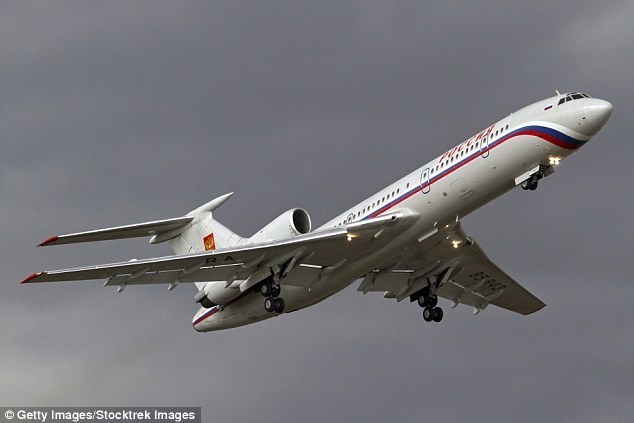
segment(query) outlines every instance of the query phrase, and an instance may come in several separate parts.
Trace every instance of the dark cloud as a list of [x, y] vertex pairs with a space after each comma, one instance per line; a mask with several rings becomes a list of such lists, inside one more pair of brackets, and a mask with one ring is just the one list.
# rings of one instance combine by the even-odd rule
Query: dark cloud
[[[241, 421], [382, 421], [389, 420], [578, 421], [629, 421], [632, 415], [634, 327], [632, 247], [631, 136], [634, 124], [627, 113], [634, 86], [629, 70], [634, 62], [634, 7], [630, 1], [568, 1], [540, 4], [497, 2], [132, 2], [5, 2], [0, 5], [0, 211], [2, 290], [0, 313], [0, 396], [4, 405], [202, 405], [204, 416]], [[132, 287], [119, 295], [95, 282], [18, 287], [17, 282], [33, 271], [168, 254], [166, 246], [149, 247], [144, 240], [38, 249], [33, 246], [51, 234], [178, 216], [227, 191], [237, 193], [218, 213], [224, 223], [247, 236], [290, 207], [305, 207], [318, 225], [513, 110], [550, 95], [556, 90], [581, 90], [613, 102], [616, 111], [605, 129], [534, 193], [514, 191], [464, 219], [464, 225], [495, 261], [548, 304], [543, 311], [526, 318], [491, 307], [475, 318], [465, 306], [449, 312], [441, 325], [423, 324], [418, 308], [356, 293], [354, 286], [312, 308], [241, 329], [201, 335], [191, 329], [193, 290], [185, 285], [169, 293], [163, 286]]]

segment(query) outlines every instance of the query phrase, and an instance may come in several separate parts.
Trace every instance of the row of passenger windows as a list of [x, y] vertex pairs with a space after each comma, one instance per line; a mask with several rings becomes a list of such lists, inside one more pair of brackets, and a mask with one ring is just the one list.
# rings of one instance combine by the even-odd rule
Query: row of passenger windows
[[[381, 198], [371, 204], [356, 212], [348, 215], [345, 220], [339, 223], [338, 226], [344, 225], [344, 224], [352, 222], [357, 219], [364, 216], [367, 213], [374, 211], [391, 200], [393, 200], [396, 196], [400, 194], [400, 188], [397, 188]], [[410, 183], [405, 184], [405, 190], [410, 187]]]
[[[459, 153], [455, 154], [438, 165], [431, 168], [430, 174], [430, 178], [437, 175], [439, 171], [443, 170], [447, 166], [451, 163], [455, 162], [458, 158], [464, 157], [466, 153], [470, 153], [475, 149], [479, 149], [481, 144], [487, 141], [488, 138], [493, 139], [509, 130], [509, 125], [507, 124], [489, 135], [482, 138], [482, 140], [473, 144], [467, 149], [463, 150]], [[341, 221], [337, 226], [345, 225], [346, 223], [350, 223], [370, 212], [374, 211], [389, 200], [393, 199], [396, 195], [400, 194], [400, 187], [364, 208], [347, 216], [345, 220]], [[409, 181], [404, 188], [406, 191], [410, 186]]]
[[431, 173], [430, 177], [434, 176], [441, 170], [458, 159], [464, 157], [466, 153], [470, 153], [474, 150], [483, 147], [485, 142], [495, 139], [500, 136], [508, 130], [509, 126], [508, 124], [498, 129], [493, 133], [487, 136], [485, 136], [479, 141], [472, 145], [466, 149], [461, 151], [458, 153], [453, 155], [431, 169]]
[[585, 98], [592, 98], [588, 95], [583, 93], [570, 93], [572, 94], [567, 94], [566, 96], [561, 98], [558, 103], [558, 105], [564, 104], [564, 103], [575, 100]]

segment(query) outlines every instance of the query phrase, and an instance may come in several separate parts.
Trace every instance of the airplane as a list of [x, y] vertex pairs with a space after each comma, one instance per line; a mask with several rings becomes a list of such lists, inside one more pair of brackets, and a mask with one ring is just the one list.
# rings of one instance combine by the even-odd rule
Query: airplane
[[382, 292], [385, 298], [415, 302], [422, 308], [423, 319], [428, 322], [441, 322], [444, 313], [438, 302], [439, 297], [450, 300], [452, 308], [460, 304], [471, 306], [475, 315], [491, 304], [524, 315], [539, 311], [546, 305], [490, 260], [473, 237], [466, 235], [460, 219], [515, 187], [534, 192], [540, 180], [552, 174], [561, 161], [583, 146], [605, 125], [613, 110], [612, 104], [577, 91], [555, 96], [529, 105], [496, 122], [314, 230], [308, 213], [302, 207], [288, 210], [250, 237], [241, 237], [217, 221], [213, 215], [234, 193], [222, 195], [181, 217], [51, 237], [39, 245], [45, 246], [149, 236], [150, 245], [168, 241], [176, 255], [94, 266], [34, 273], [21, 282], [28, 284], [48, 282], [106, 279], [104, 286], [116, 286], [121, 293], [128, 285], [165, 284], [170, 291], [183, 283], [194, 283], [198, 290], [193, 300], [201, 306], [192, 319], [197, 332], [207, 332], [243, 326], [314, 305], [361, 279], [358, 289], [361, 293]]

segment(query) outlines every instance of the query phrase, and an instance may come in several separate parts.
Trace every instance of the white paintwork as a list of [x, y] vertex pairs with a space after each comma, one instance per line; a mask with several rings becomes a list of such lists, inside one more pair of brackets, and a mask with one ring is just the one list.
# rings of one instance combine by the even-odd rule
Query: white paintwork
[[[359, 290], [364, 293], [378, 291], [399, 301], [412, 295], [432, 281], [441, 280], [438, 295], [450, 299], [454, 306], [460, 303], [471, 305], [476, 313], [492, 304], [523, 314], [533, 313], [544, 305], [488, 259], [473, 239], [460, 229], [460, 219], [529, 178], [555, 161], [563, 160], [592, 138], [607, 121], [613, 106], [605, 101], [586, 97], [573, 99], [565, 93], [533, 104], [504, 118], [334, 218], [316, 230], [304, 235], [288, 224], [291, 211], [285, 213], [251, 238], [242, 238], [212, 218], [212, 212], [229, 198], [231, 193], [215, 199], [187, 215], [192, 221], [163, 233], [152, 232], [153, 241], [169, 240], [177, 256], [33, 274], [23, 282], [40, 282], [108, 278], [107, 285], [125, 286], [142, 283], [167, 283], [171, 289], [184, 282], [195, 282], [200, 291], [197, 300], [208, 294], [222, 304], [209, 309], [201, 308], [194, 317], [194, 328], [199, 331], [210, 331], [239, 326], [266, 319], [275, 315], [264, 310], [262, 296], [254, 290], [259, 282], [271, 275], [271, 269], [282, 271], [281, 285], [287, 311], [299, 310], [319, 302], [365, 276]], [[130, 225], [131, 237], [147, 233], [147, 224]], [[206, 251], [202, 239], [214, 233], [216, 251]], [[100, 230], [98, 240], [107, 239], [108, 230]], [[91, 240], [81, 233], [76, 235], [78, 242]], [[567, 96], [572, 100], [557, 104]], [[115, 237], [122, 238], [120, 227]]]

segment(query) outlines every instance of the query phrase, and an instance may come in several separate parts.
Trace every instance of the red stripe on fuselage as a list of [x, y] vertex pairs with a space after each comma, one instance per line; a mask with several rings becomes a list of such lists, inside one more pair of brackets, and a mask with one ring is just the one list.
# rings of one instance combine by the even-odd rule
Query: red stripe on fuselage
[[[414, 188], [371, 214], [365, 217], [361, 220], [378, 216], [404, 201], [421, 190], [437, 182], [478, 157], [509, 140], [516, 137], [527, 135], [537, 137], [553, 144], [559, 147], [571, 150], [580, 147], [571, 145], [547, 133], [534, 130], [520, 129], [505, 136], [490, 144], [485, 150], [478, 149], [470, 156], [466, 158], [432, 178], [429, 182]], [[434, 167], [432, 166], [430, 170]]]

